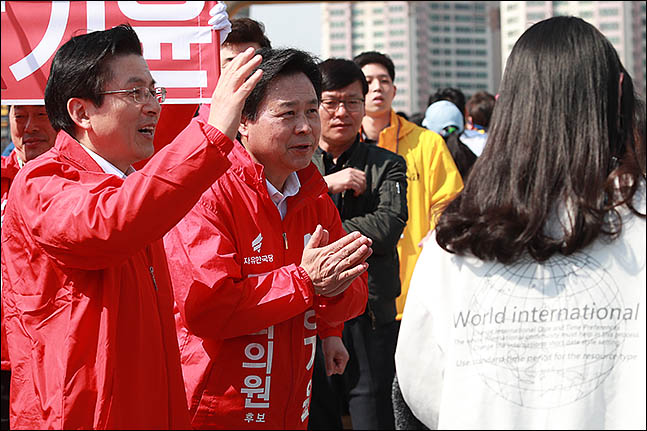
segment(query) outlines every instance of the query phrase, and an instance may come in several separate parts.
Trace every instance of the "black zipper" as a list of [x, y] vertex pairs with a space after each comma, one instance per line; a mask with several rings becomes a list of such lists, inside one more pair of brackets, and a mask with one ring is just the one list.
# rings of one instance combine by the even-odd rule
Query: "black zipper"
[[149, 258], [149, 264], [148, 269], [156, 292], [158, 291], [158, 287], [156, 281], [152, 259], [152, 256], [151, 245], [147, 246], [147, 254]]
[[370, 305], [370, 301], [368, 301], [367, 304], [367, 312], [371, 321], [371, 326], [374, 331], [376, 328], [376, 318], [374, 313]]

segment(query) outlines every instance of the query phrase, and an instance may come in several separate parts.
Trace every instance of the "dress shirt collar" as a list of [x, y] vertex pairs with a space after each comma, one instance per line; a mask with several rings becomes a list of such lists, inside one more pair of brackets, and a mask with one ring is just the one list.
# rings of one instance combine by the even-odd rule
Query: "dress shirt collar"
[[293, 171], [287, 178], [284, 184], [284, 189], [283, 194], [266, 179], [266, 183], [269, 196], [278, 209], [281, 215], [281, 219], [284, 218], [287, 211], [287, 203], [286, 201], [288, 197], [296, 195], [299, 191], [301, 186], [297, 173]]
[[81, 146], [97, 163], [102, 169], [105, 173], [112, 174], [116, 175], [121, 178], [124, 179], [136, 170], [131, 166], [127, 169], [126, 173], [123, 172], [106, 160], [85, 146], [79, 142]]

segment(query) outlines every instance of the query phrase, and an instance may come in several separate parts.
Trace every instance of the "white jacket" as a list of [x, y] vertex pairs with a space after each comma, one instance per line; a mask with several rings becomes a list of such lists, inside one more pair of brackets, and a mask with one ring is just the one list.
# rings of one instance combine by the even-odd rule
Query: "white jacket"
[[[646, 429], [645, 267], [646, 253], [645, 220], [623, 210], [623, 228], [620, 237], [612, 243], [602, 237], [587, 248], [569, 256], [554, 256], [542, 264], [528, 258], [509, 265], [449, 254], [439, 247], [433, 236], [423, 249], [413, 274], [400, 331], [396, 355], [396, 369], [403, 397], [417, 418], [430, 428], [451, 429]], [[635, 197], [636, 209], [645, 214], [645, 182]]]

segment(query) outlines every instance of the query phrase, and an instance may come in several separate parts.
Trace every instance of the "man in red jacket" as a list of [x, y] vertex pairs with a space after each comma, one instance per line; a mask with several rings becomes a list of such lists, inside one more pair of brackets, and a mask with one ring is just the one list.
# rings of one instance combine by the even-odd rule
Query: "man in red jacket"
[[166, 89], [156, 87], [142, 54], [141, 42], [129, 24], [74, 37], [60, 48], [54, 58], [45, 93], [46, 109], [54, 129], [60, 131], [54, 148], [21, 169], [11, 187], [2, 228], [2, 296], [12, 372], [10, 424], [12, 429], [184, 429], [190, 427], [173, 318], [173, 294], [161, 237], [191, 209], [201, 195], [229, 166], [227, 155], [231, 150], [244, 102], [263, 72], [249, 75], [262, 59], [251, 50], [240, 55], [220, 78], [212, 99], [215, 108], [207, 120], [192, 122], [175, 141], [157, 154], [141, 171], [133, 171], [132, 164], [153, 154], [153, 137]]
[[327, 359], [330, 372], [342, 373], [349, 357], [340, 339], [344, 321], [363, 313], [367, 303], [366, 260], [371, 253], [371, 240], [357, 232], [346, 235], [335, 207], [327, 193], [327, 185], [311, 161], [321, 130], [318, 108], [321, 91], [321, 77], [315, 61], [309, 54], [293, 49], [275, 50], [263, 49], [257, 52], [263, 57], [263, 77], [246, 102], [239, 130], [241, 138], [229, 155], [232, 167], [206, 191], [193, 209], [164, 239], [177, 303], [176, 320], [185, 382], [193, 427], [208, 429], [305, 429], [308, 421], [312, 374], [317, 335], [334, 340]]
[[[27, 162], [42, 154], [54, 146], [56, 136], [56, 132], [50, 124], [45, 107], [41, 105], [12, 105], [9, 110], [9, 124], [11, 140], [15, 148], [9, 156], [2, 156], [1, 167], [1, 216], [4, 220], [4, 211], [7, 203], [8, 193], [12, 182], [21, 167]], [[4, 324], [4, 319], [1, 321], [1, 335], [2, 339], [1, 346], [1, 384], [2, 414], [0, 421], [3, 429], [8, 429], [10, 366]]]

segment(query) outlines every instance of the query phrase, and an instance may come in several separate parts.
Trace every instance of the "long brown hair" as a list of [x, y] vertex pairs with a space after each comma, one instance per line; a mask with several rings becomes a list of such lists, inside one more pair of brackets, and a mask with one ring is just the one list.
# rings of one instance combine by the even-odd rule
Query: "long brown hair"
[[[438, 244], [449, 252], [475, 255], [481, 259], [511, 263], [526, 253], [539, 262], [556, 253], [570, 254], [588, 245], [600, 235], [617, 236], [622, 227], [617, 208], [624, 203], [632, 208], [633, 196], [643, 175], [640, 165], [644, 166], [644, 135], [637, 141], [634, 125], [635, 99], [632, 81], [611, 44], [595, 27], [576, 17], [554, 17], [533, 25], [517, 41], [508, 60], [491, 121], [486, 148], [474, 165], [463, 191], [446, 209], [439, 219], [435, 234]], [[546, 223], [558, 204], [568, 202], [572, 228], [558, 239], [546, 233]]]

